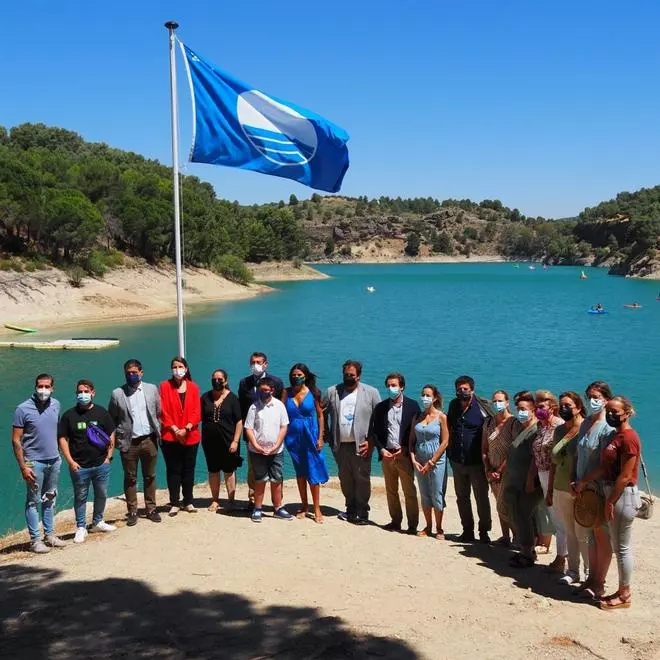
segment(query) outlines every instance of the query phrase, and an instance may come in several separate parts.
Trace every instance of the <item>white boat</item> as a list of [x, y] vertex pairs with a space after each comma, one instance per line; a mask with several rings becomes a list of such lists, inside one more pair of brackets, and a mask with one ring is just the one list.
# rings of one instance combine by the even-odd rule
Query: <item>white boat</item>
[[530, 265], [528, 268], [530, 269], [528, 270], [535, 270], [536, 267], [534, 265]]
[[375, 292], [375, 288], [372, 286], [368, 286], [367, 289], [368, 292], [371, 293]]

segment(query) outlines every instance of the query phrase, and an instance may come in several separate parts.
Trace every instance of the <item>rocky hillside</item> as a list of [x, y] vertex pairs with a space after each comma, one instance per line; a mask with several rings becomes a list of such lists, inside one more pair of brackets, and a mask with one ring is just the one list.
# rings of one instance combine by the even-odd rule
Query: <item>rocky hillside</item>
[[653, 189], [643, 189], [635, 193], [621, 193], [616, 199], [585, 210], [576, 218], [553, 220], [525, 217], [517, 210], [503, 206], [499, 200], [487, 200], [477, 203], [470, 200], [396, 199], [382, 197], [378, 199], [313, 196], [311, 200], [300, 202], [292, 196], [290, 203], [302, 224], [308, 247], [306, 258], [340, 260], [381, 260], [423, 257], [438, 255], [473, 256], [497, 255], [513, 259], [533, 259], [555, 264], [593, 264], [608, 267], [612, 274], [641, 277], [660, 277], [660, 201], [660, 187]]

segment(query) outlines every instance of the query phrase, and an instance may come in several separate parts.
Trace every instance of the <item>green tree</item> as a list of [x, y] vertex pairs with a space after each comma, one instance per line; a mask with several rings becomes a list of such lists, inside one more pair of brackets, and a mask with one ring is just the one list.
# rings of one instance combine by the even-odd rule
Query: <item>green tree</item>
[[405, 254], [409, 256], [417, 256], [419, 253], [421, 240], [419, 234], [414, 232], [410, 232], [407, 236], [407, 241], [404, 250]]

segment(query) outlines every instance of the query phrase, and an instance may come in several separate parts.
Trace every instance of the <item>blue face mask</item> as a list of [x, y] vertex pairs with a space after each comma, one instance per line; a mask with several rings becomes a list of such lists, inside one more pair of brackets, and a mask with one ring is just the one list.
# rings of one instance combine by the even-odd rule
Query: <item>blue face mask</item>
[[394, 400], [395, 399], [400, 395], [401, 391], [402, 390], [398, 387], [389, 387], [388, 390], [390, 399]]
[[269, 400], [272, 395], [271, 391], [267, 391], [259, 390], [259, 399], [263, 402], [265, 402]]
[[125, 376], [127, 384], [132, 387], [136, 387], [141, 381], [141, 377], [140, 374], [133, 372], [126, 372]]
[[528, 410], [517, 410], [517, 415], [516, 415], [519, 422], [524, 423], [528, 422], [530, 418], [531, 412]]
[[506, 402], [502, 401], [493, 401], [491, 407], [492, 411], [496, 414], [503, 412], [506, 408]]
[[82, 405], [85, 406], [91, 403], [92, 399], [92, 397], [91, 393], [87, 392], [79, 392], [76, 396], [77, 402]]
[[424, 409], [428, 408], [433, 402], [433, 398], [430, 396], [422, 396], [421, 398], [421, 402]]
[[591, 414], [595, 414], [599, 413], [602, 409], [604, 405], [604, 400], [600, 399], [590, 398], [589, 403], [589, 407]]

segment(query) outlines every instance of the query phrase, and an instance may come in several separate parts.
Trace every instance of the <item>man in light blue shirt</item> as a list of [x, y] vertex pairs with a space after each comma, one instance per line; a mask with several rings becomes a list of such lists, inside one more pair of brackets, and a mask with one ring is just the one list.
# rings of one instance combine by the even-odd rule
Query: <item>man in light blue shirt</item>
[[[27, 488], [25, 515], [31, 543], [31, 550], [36, 553], [46, 553], [50, 551], [48, 546], [61, 548], [67, 544], [57, 537], [54, 532], [54, 513], [61, 462], [58, 446], [57, 430], [61, 404], [51, 396], [54, 389], [54, 378], [48, 374], [39, 374], [35, 380], [35, 390], [32, 396], [23, 402], [16, 408], [13, 419], [12, 442], [14, 453]], [[40, 538], [39, 517], [39, 508], [40, 504], [45, 539]]]

